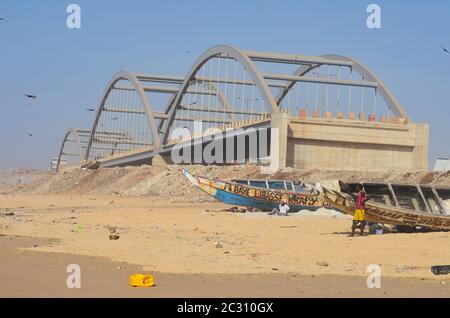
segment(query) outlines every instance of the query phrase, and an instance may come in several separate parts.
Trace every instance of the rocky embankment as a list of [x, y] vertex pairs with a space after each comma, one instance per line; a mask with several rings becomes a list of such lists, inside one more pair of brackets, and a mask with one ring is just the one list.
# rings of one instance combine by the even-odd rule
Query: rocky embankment
[[[155, 196], [164, 198], [173, 203], [180, 202], [202, 202], [214, 200], [193, 187], [183, 176], [181, 172], [182, 166], [173, 165], [165, 168], [147, 166], [106, 168], [94, 170], [73, 169], [46, 175], [16, 190], [16, 192], [23, 193], [47, 194], [52, 193], [77, 194], [112, 194], [124, 196]], [[430, 172], [426, 171], [406, 172], [386, 172], [380, 173], [358, 172], [345, 172], [312, 170], [306, 171], [287, 168], [273, 175], [262, 175], [259, 167], [254, 165], [222, 166], [191, 165], [185, 167], [194, 174], [226, 179], [238, 178], [279, 179], [293, 180], [302, 179], [306, 182], [314, 183], [321, 180], [332, 179], [341, 179], [345, 181], [378, 181], [400, 183], [431, 183], [442, 186], [450, 186], [450, 172]]]

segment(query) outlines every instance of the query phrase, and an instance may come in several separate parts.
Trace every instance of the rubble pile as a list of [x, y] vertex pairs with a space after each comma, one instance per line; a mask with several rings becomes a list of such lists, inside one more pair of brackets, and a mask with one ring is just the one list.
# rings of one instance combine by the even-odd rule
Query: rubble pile
[[182, 176], [181, 168], [187, 168], [192, 174], [224, 179], [242, 178], [300, 180], [313, 184], [321, 180], [332, 179], [340, 179], [347, 182], [372, 181], [377, 181], [399, 183], [431, 183], [442, 186], [450, 186], [450, 172], [431, 172], [427, 171], [405, 172], [380, 172], [376, 173], [364, 172], [347, 172], [311, 170], [307, 171], [287, 168], [273, 175], [261, 174], [260, 167], [250, 164], [245, 165], [220, 166], [208, 165], [191, 165], [187, 166], [171, 165], [165, 167], [156, 167], [148, 166], [104, 168], [95, 170], [79, 169], [72, 169], [46, 175], [16, 190], [18, 192], [47, 194], [54, 193], [77, 194], [100, 194], [130, 196], [145, 196], [160, 197], [172, 203], [215, 201], [213, 199], [195, 188]]

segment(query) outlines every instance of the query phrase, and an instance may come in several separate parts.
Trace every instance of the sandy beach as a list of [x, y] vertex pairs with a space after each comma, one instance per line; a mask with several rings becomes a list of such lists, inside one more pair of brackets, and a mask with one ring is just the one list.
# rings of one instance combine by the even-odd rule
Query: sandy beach
[[[158, 286], [141, 294], [145, 296], [263, 296], [267, 297], [336, 296], [358, 296], [368, 297], [399, 296], [445, 297], [450, 295], [450, 277], [433, 275], [430, 270], [431, 265], [446, 264], [450, 261], [450, 250], [444, 248], [450, 239], [449, 232], [371, 235], [363, 237], [348, 237], [351, 220], [345, 215], [323, 211], [293, 214], [287, 217], [269, 216], [263, 213], [240, 213], [222, 212], [230, 207], [216, 202], [168, 204], [165, 200], [156, 198], [57, 194], [40, 195], [26, 194], [0, 194], [0, 228], [3, 256], [0, 294], [4, 296], [47, 296], [51, 295], [72, 296], [139, 296], [128, 285], [129, 274], [138, 272], [153, 273]], [[66, 264], [78, 262], [92, 277], [84, 281], [94, 286], [74, 292], [65, 288]], [[368, 264], [379, 264], [382, 270], [382, 289], [367, 289], [366, 284]], [[26, 273], [34, 278], [36, 284], [48, 288], [49, 292], [31, 293], [25, 282], [15, 281], [10, 274]], [[41, 281], [46, 276], [54, 280], [58, 277], [59, 289]], [[117, 227], [118, 240], [109, 240], [109, 227]], [[101, 280], [116, 287], [102, 291]], [[39, 270], [48, 274], [40, 276]]]
[[[151, 297], [228, 297], [232, 298], [251, 297], [431, 297], [448, 297], [449, 293], [448, 285], [436, 280], [411, 278], [398, 278], [388, 277], [384, 278], [380, 289], [368, 289], [365, 285], [365, 277], [342, 275], [312, 275], [271, 273], [266, 274], [190, 274], [154, 273], [156, 284], [153, 288], [133, 288], [128, 285], [129, 275], [142, 271], [142, 267], [124, 262], [113, 262], [105, 258], [62, 253], [40, 253], [28, 249], [37, 243], [45, 243], [45, 240], [23, 237], [5, 236], [0, 238], [0, 258], [7, 261], [0, 262], [0, 297]], [[68, 289], [65, 284], [67, 276], [65, 271], [67, 264], [80, 264], [82, 281], [80, 289]]]

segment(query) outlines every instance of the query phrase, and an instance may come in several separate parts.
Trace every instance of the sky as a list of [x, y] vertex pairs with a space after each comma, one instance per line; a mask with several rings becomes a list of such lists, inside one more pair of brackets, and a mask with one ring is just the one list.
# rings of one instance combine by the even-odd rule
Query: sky
[[[215, 44], [228, 44], [247, 50], [282, 52], [309, 55], [339, 54], [355, 58], [368, 67], [387, 84], [415, 122], [427, 122], [430, 126], [430, 167], [437, 157], [450, 157], [450, 55], [443, 52], [439, 45], [450, 47], [450, 1], [414, 1], [346, 0], [340, 1], [234, 0], [148, 1], [130, 0], [126, 1], [48, 0], [44, 1], [2, 0], [0, 4], [0, 25], [0, 170], [23, 167], [47, 169], [51, 157], [57, 155], [65, 131], [71, 127], [90, 129], [95, 114], [84, 109], [96, 108], [110, 78], [119, 70], [183, 76], [201, 53]], [[369, 29], [366, 25], [367, 5], [377, 3], [381, 9], [381, 29]], [[73, 2], [81, 7], [81, 29], [69, 29], [66, 24], [67, 15], [66, 8]], [[39, 95], [37, 100], [26, 99], [25, 93]]]

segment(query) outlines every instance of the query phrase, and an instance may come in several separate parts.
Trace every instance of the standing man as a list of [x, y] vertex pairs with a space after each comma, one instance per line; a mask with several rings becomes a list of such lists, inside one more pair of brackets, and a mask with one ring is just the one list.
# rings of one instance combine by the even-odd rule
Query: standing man
[[351, 236], [354, 236], [356, 228], [359, 227], [360, 229], [360, 235], [363, 236], [364, 234], [365, 220], [364, 216], [365, 210], [365, 202], [369, 199], [368, 196], [363, 189], [362, 185], [359, 186], [359, 191], [356, 198], [356, 208], [354, 214], [352, 226], [352, 231]]

